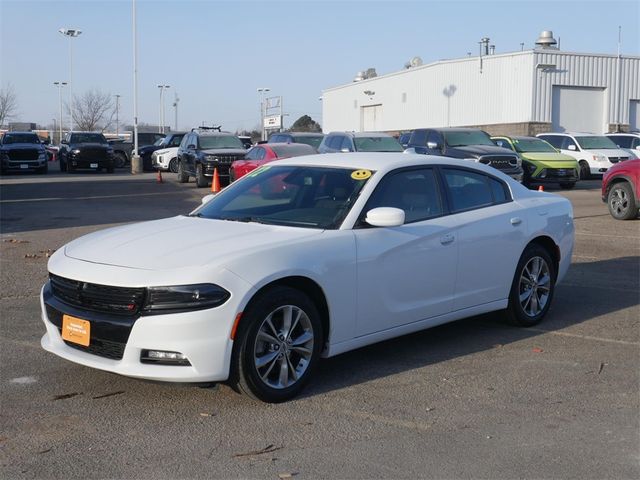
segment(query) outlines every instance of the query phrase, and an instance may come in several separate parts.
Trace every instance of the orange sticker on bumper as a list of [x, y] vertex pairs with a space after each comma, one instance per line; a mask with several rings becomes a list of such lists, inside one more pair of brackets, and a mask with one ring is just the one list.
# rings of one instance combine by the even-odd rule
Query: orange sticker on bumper
[[89, 346], [90, 340], [90, 322], [69, 315], [63, 314], [62, 331], [62, 338], [67, 341], [85, 346]]

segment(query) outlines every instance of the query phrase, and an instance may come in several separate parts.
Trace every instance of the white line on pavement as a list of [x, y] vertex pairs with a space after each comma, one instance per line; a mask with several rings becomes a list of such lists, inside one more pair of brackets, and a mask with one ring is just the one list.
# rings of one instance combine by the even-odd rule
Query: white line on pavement
[[83, 200], [102, 199], [119, 198], [134, 197], [149, 196], [164, 195], [164, 196], [172, 194], [183, 193], [180, 191], [176, 191], [172, 192], [161, 192], [137, 194], [108, 195], [100, 196], [76, 197], [60, 197], [38, 198], [24, 199], [4, 200], [0, 200], [0, 203], [12, 203], [35, 202], [50, 201], [73, 200]]

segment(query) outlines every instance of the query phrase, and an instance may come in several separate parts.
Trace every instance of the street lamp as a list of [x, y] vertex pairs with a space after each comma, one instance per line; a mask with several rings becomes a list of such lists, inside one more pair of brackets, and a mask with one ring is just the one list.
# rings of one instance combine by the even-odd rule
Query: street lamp
[[119, 98], [122, 96], [119, 94], [115, 94], [114, 96], [116, 99], [116, 136], [119, 137]]
[[169, 85], [160, 84], [156, 86], [160, 89], [160, 99], [159, 116], [160, 120], [159, 125], [159, 133], [164, 133], [164, 121], [165, 123], [164, 116], [164, 103], [163, 98], [164, 90], [170, 88], [170, 85]]
[[69, 88], [70, 96], [70, 107], [69, 105], [70, 113], [70, 131], [73, 130], [73, 91], [72, 87], [73, 81], [73, 62], [72, 39], [79, 36], [82, 32], [81, 30], [73, 28], [61, 28], [57, 31], [63, 35], [69, 37], [70, 72]]
[[265, 107], [264, 101], [266, 93], [270, 91], [270, 88], [265, 87], [256, 88], [260, 98], [260, 126], [262, 134], [261, 135], [261, 140], [266, 140], [266, 131], [264, 127]]
[[61, 82], [57, 81], [52, 83], [58, 88], [59, 92], [59, 142], [57, 143], [60, 143], [62, 138], [62, 100], [61, 91], [63, 87], [67, 85], [67, 82]]
[[174, 92], [174, 102], [172, 106], [174, 107], [174, 113], [175, 117], [174, 122], [174, 128], [177, 132], [178, 128], [178, 104], [180, 100], [178, 97], [177, 92]]

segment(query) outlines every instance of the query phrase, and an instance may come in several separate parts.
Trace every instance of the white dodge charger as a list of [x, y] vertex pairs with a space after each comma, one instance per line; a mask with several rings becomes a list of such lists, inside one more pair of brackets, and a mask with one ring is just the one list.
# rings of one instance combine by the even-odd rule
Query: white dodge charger
[[[551, 306], [555, 287], [570, 266], [574, 237], [572, 206], [563, 196], [529, 190], [493, 168], [461, 160], [432, 156], [385, 153], [351, 153], [300, 157], [269, 163], [243, 177], [188, 215], [116, 227], [86, 235], [59, 249], [48, 262], [49, 280], [42, 289], [41, 304], [46, 333], [41, 342], [44, 349], [76, 363], [132, 377], [174, 382], [227, 382], [240, 391], [267, 402], [280, 402], [297, 395], [309, 380], [320, 357], [328, 357], [383, 340], [482, 313], [504, 310], [507, 320], [528, 327], [541, 321]], [[172, 255], [166, 255], [166, 245], [173, 245]]]

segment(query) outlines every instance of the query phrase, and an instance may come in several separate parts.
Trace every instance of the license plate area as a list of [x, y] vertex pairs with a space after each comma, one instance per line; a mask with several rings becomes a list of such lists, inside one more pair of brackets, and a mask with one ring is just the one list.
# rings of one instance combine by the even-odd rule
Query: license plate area
[[64, 314], [62, 321], [62, 336], [63, 340], [87, 347], [90, 343], [90, 330], [91, 326], [89, 321], [74, 317], [70, 315]]
[[29, 165], [28, 167], [28, 164], [21, 164], [20, 167], [22, 169], [28, 169]]
[[91, 163], [90, 166], [90, 168], [98, 168], [98, 163]]

